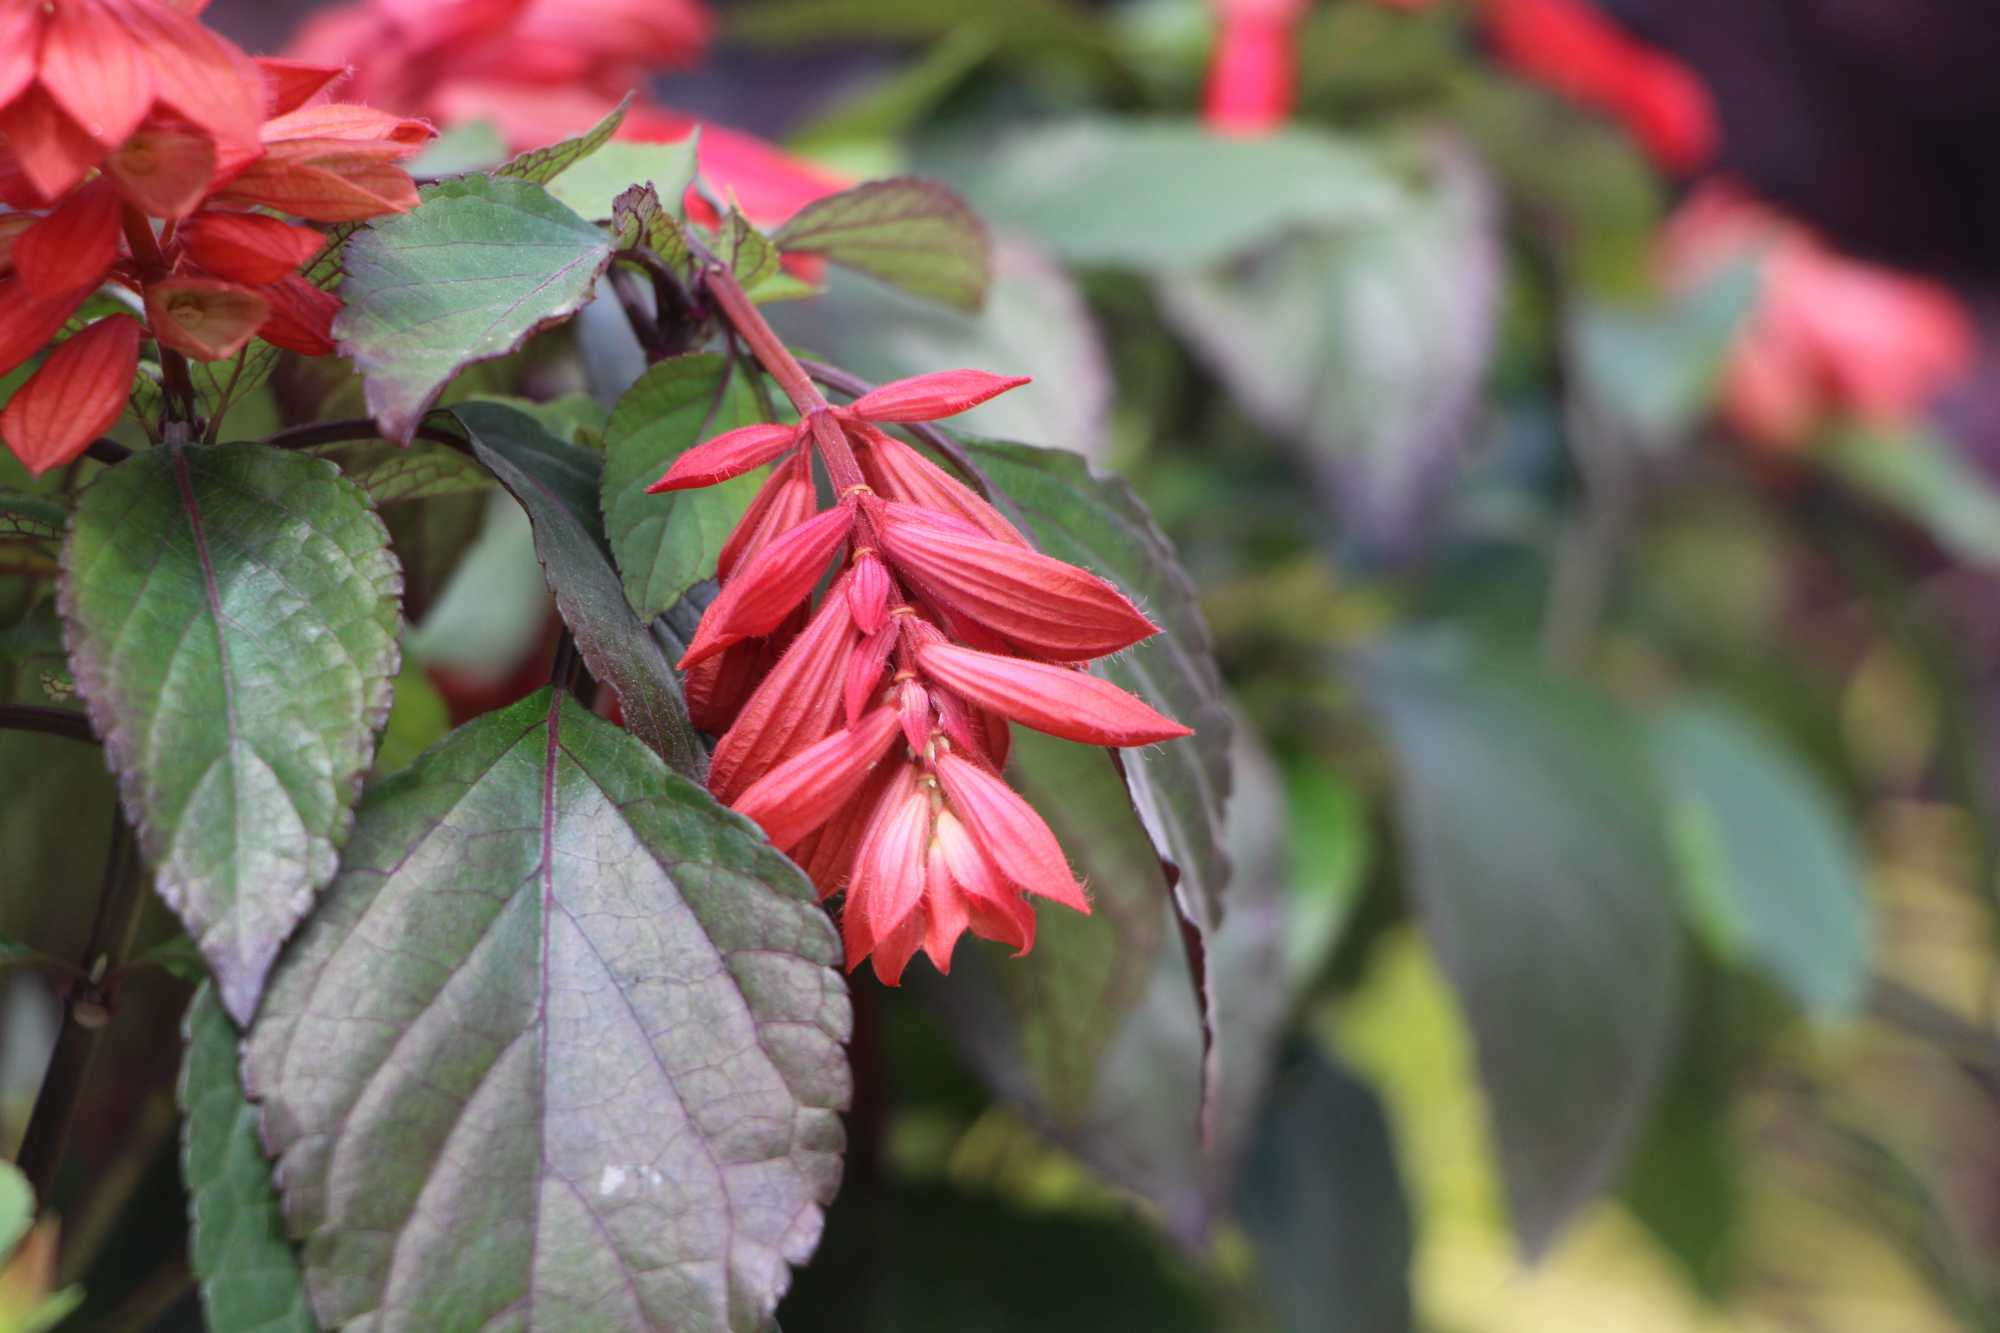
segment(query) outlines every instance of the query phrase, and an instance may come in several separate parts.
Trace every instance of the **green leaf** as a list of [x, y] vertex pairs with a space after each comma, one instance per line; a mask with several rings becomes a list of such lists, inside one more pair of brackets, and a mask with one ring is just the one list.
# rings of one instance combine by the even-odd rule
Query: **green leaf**
[[614, 217], [614, 202], [623, 192], [636, 185], [653, 187], [658, 198], [676, 207], [696, 172], [696, 139], [693, 135], [670, 143], [611, 142], [548, 185], [549, 193], [584, 218], [604, 221]]
[[851, 95], [841, 96], [788, 136], [786, 146], [796, 151], [839, 148], [856, 140], [872, 143], [904, 139], [920, 129], [941, 103], [995, 52], [995, 37], [978, 25], [955, 26], [918, 59], [891, 72], [886, 78]]
[[1687, 703], [1653, 717], [1646, 732], [1668, 802], [1667, 817], [1691, 919], [1722, 957], [1750, 959], [1787, 988], [1807, 1010], [1821, 1018], [1838, 1019], [1856, 1012], [1868, 977], [1868, 905], [1861, 855], [1829, 795], [1813, 775], [1750, 722], [1717, 704]]
[[365, 378], [367, 405], [388, 439], [408, 444], [419, 421], [452, 377], [472, 363], [509, 354], [539, 330], [568, 318], [588, 299], [612, 252], [603, 233], [527, 180], [467, 176], [427, 187], [416, 210], [373, 223], [347, 243], [343, 310], [334, 323], [335, 338]]
[[34, 1222], [36, 1207], [34, 1192], [25, 1175], [11, 1162], [0, 1160], [0, 1260], [13, 1252]]
[[270, 1167], [258, 1137], [257, 1112], [244, 1097], [237, 1068], [237, 1032], [209, 984], [197, 993], [184, 1022], [186, 1052], [177, 1093], [184, 1121], [181, 1164], [190, 1212], [189, 1262], [200, 1287], [207, 1328], [214, 1333], [316, 1333], [295, 1254], [286, 1237]]
[[517, 179], [531, 183], [545, 185], [576, 164], [590, 157], [607, 143], [622, 122], [633, 100], [633, 94], [629, 94], [591, 129], [580, 135], [518, 155], [497, 168], [493, 176]]
[[1458, 994], [1471, 1028], [1519, 1243], [1529, 1257], [1544, 1253], [1563, 1224], [1610, 1180], [1650, 1102], [1675, 1029], [1678, 947], [1658, 804], [1642, 736], [1628, 716], [1594, 693], [1443, 635], [1390, 641], [1362, 658], [1357, 681], [1384, 728], [1396, 765], [1401, 834], [1411, 887], [1431, 947]]
[[1388, 215], [1334, 234], [1308, 234], [1221, 268], [1161, 280], [1162, 310], [1265, 428], [1299, 439], [1339, 511], [1344, 538], [1396, 553], [1412, 541], [1469, 433], [1493, 349], [1503, 264], [1491, 184], [1467, 161], [1446, 156], [1438, 165], [1434, 187], [1405, 195]]
[[724, 431], [760, 420], [757, 403], [744, 376], [731, 374], [724, 359], [710, 353], [668, 359], [653, 366], [622, 397], [607, 428], [601, 503], [610, 543], [631, 604], [648, 620], [669, 610], [698, 582], [714, 576], [717, 556], [760, 485], [759, 476], [746, 476], [712, 487], [649, 496], [646, 491], [686, 449]]
[[491, 488], [492, 478], [462, 451], [431, 441], [417, 440], [405, 447], [378, 440], [344, 443], [319, 451], [320, 456], [330, 458], [380, 506], [400, 501], [483, 492]]
[[983, 303], [988, 279], [988, 238], [984, 226], [956, 193], [938, 184], [909, 177], [870, 182], [804, 206], [772, 238], [781, 250], [812, 253], [910, 292], [968, 312], [977, 312]]
[[1367, 1330], [1371, 1333], [1407, 1333], [1413, 1326], [1411, 1279], [1413, 1240], [1411, 1209], [1399, 1175], [1389, 1122], [1379, 1099], [1354, 1073], [1301, 1045], [1277, 1075], [1246, 1157], [1238, 1192], [1240, 1218], [1256, 1246], [1259, 1262], [1258, 1292], [1283, 1333], [1316, 1333], [1329, 1329]]
[[[475, 492], [442, 495], [415, 501], [405, 501], [383, 506], [381, 513], [404, 577], [403, 602], [405, 615], [414, 623], [424, 622], [484, 528], [489, 497]], [[481, 469], [481, 477], [490, 484], [491, 478]]]
[[12, 493], [0, 493], [0, 540], [19, 540], [58, 543], [62, 540], [67, 518], [67, 512], [58, 504], [35, 496]]
[[326, 1326], [707, 1331], [763, 1329], [796, 1264], [810, 1256], [839, 1176], [850, 1013], [834, 933], [805, 877], [755, 831], [622, 732], [547, 690], [470, 724], [366, 796], [341, 876], [288, 954], [246, 1047], [245, 1079], [262, 1112], [316, 1313]]
[[181, 980], [193, 983], [208, 981], [209, 972], [194, 941], [184, 934], [176, 934], [146, 950], [132, 959], [125, 966], [129, 968], [154, 967]]
[[404, 165], [410, 174], [420, 180], [451, 176], [498, 167], [508, 161], [506, 147], [497, 127], [489, 120], [477, 120], [447, 127], [417, 155]]
[[1001, 238], [992, 249], [992, 280], [983, 310], [973, 316], [837, 271], [829, 274], [826, 293], [819, 299], [775, 307], [766, 314], [792, 345], [813, 348], [835, 364], [875, 382], [885, 382], [956, 364], [1032, 376], [1032, 382], [978, 407], [953, 421], [954, 427], [982, 435], [1048, 445], [1102, 458], [1108, 450], [1107, 427], [1112, 395], [1106, 348], [1084, 298], [1060, 266], [1038, 248], [1016, 239]]
[[781, 257], [776, 246], [733, 206], [724, 219], [716, 240], [717, 255], [728, 264], [739, 283], [749, 292], [781, 274]]
[[980, 142], [925, 165], [961, 191], [974, 211], [991, 225], [1023, 231], [1042, 240], [1068, 261], [1145, 270], [1195, 267], [1235, 256], [1290, 228], [1330, 228], [1387, 220], [1400, 192], [1387, 172], [1357, 146], [1321, 132], [1294, 128], [1251, 140], [1219, 137], [1190, 121], [1097, 118], [1070, 120], [1012, 133], [996, 142]]
[[678, 215], [680, 201], [677, 196], [671, 206], [663, 203], [657, 191], [650, 185], [630, 187], [613, 201], [613, 225], [619, 249], [631, 249], [642, 245], [655, 253], [685, 280], [690, 279], [696, 266], [690, 246]]
[[375, 772], [384, 775], [399, 771], [413, 762], [426, 748], [447, 736], [451, 728], [449, 706], [418, 663], [406, 657], [404, 667], [395, 682], [394, 700], [376, 757]]
[[249, 1017], [278, 948], [332, 875], [396, 672], [399, 576], [382, 525], [359, 490], [327, 461], [252, 444], [150, 450], [106, 472], [83, 494], [65, 551], [61, 596], [76, 681], [119, 779], [126, 811], [138, 830], [161, 893], [200, 944], [232, 1015]]
[[[0, 938], [0, 971], [18, 967], [37, 967], [53, 961], [40, 951], [4, 938]], [[0, 1252], [6, 1249], [4, 1238], [0, 1238]]]
[[1622, 427], [1642, 446], [1657, 448], [1680, 442], [1709, 408], [1725, 359], [1761, 290], [1761, 271], [1754, 261], [1729, 264], [1691, 290], [1651, 306], [1634, 307], [1586, 299], [1577, 302], [1569, 334], [1582, 387], [1587, 390], [1591, 407]]
[[592, 674], [618, 695], [627, 727], [681, 773], [698, 776], [705, 767], [705, 753], [690, 723], [679, 684], [664, 653], [628, 602], [607, 550], [598, 511], [601, 462], [597, 455], [551, 437], [536, 421], [502, 404], [471, 402], [451, 409], [469, 434], [476, 454], [527, 512], [533, 525], [536, 550], [558, 609]]
[[1099, 23], [1068, 0], [957, 0], [947, 7], [930, 0], [758, 0], [735, 11], [730, 18], [731, 37], [747, 42], [814, 43], [838, 37], [878, 41], [915, 40], [942, 37], [972, 29], [990, 34], [997, 44], [1013, 48], [1054, 46], [1096, 53], [1107, 51], [1111, 41]]
[[1922, 430], [1888, 434], [1857, 426], [1840, 430], [1827, 440], [1815, 457], [1853, 487], [1896, 510], [1931, 534], [1940, 545], [1969, 563], [1989, 569], [2000, 564], [2000, 488], [1964, 458], [1950, 441]]
[[1225, 809], [1231, 787], [1230, 751], [1232, 728], [1211, 638], [1191, 580], [1145, 506], [1122, 479], [1095, 476], [1082, 458], [1070, 452], [975, 440], [966, 447], [994, 485], [1016, 505], [1040, 550], [1105, 576], [1131, 596], [1164, 631], [1126, 651], [1095, 664], [1094, 669], [1195, 731], [1194, 737], [1122, 753], [1133, 798], [1160, 854], [1180, 869], [1175, 894], [1189, 920], [1211, 930], [1221, 921], [1230, 865], [1223, 843]]

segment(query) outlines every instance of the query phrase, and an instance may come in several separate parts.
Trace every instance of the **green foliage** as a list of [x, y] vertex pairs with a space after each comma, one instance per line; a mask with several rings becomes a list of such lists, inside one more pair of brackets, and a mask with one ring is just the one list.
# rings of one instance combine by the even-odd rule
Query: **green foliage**
[[1530, 1258], [1545, 1253], [1561, 1226], [1612, 1177], [1652, 1097], [1674, 1036], [1679, 952], [1654, 784], [1642, 735], [1625, 713], [1584, 687], [1556, 680], [1455, 638], [1391, 641], [1364, 657], [1357, 677], [1395, 758], [1404, 860], [1426, 934], [1470, 1024], [1517, 1237]]
[[622, 397], [606, 429], [601, 501], [605, 528], [630, 603], [647, 620], [668, 611], [698, 582], [714, 576], [717, 557], [761, 482], [756, 474], [705, 488], [649, 495], [645, 492], [685, 450], [718, 434], [759, 420], [758, 405], [746, 375], [734, 372], [722, 357], [706, 353], [674, 358], [652, 366]]
[[353, 237], [345, 251], [344, 309], [334, 323], [339, 345], [365, 377], [368, 408], [388, 439], [405, 444], [448, 381], [467, 365], [512, 353], [532, 334], [573, 314], [588, 299], [612, 252], [602, 232], [527, 179], [467, 176], [425, 188], [422, 204], [412, 212], [378, 221]]
[[1359, 147], [1318, 131], [1289, 129], [1252, 140], [1227, 140], [1184, 121], [1079, 119], [1011, 133], [997, 142], [971, 145], [925, 166], [942, 174], [988, 223], [1033, 234], [1067, 261], [1149, 270], [1189, 268], [1230, 258], [1293, 227], [1331, 228], [1387, 220], [1400, 194], [1392, 178]]
[[577, 163], [585, 160], [605, 146], [622, 122], [633, 99], [629, 93], [614, 109], [583, 134], [517, 155], [492, 172], [495, 177], [516, 179], [545, 186]]
[[1867, 973], [1868, 908], [1858, 849], [1830, 798], [1813, 776], [1746, 719], [1713, 704], [1689, 701], [1652, 717], [1646, 733], [1668, 803], [1666, 817], [1691, 918], [1721, 957], [1751, 959], [1786, 987], [1804, 1008], [1824, 1019], [1849, 1017], [1860, 1003]]
[[382, 527], [360, 490], [323, 460], [247, 444], [148, 451], [109, 471], [82, 496], [64, 554], [63, 606], [76, 681], [120, 779], [126, 812], [137, 826], [161, 894], [194, 934], [216, 975], [224, 1006], [242, 1021], [252, 1013], [277, 949], [333, 873], [359, 783], [388, 709], [396, 659], [398, 574]]
[[478, 458], [522, 505], [534, 526], [536, 550], [558, 608], [592, 674], [617, 694], [628, 727], [682, 774], [699, 775], [705, 768], [705, 754], [690, 723], [680, 686], [660, 647], [629, 604], [607, 548], [597, 507], [602, 463], [597, 455], [554, 438], [531, 418], [505, 405], [475, 402], [453, 409]]
[[594, 220], [612, 219], [614, 200], [632, 185], [649, 186], [675, 212], [696, 171], [696, 137], [692, 134], [685, 139], [666, 143], [611, 142], [604, 145], [584, 160], [548, 183], [549, 194], [582, 217]]
[[208, 1327], [214, 1333], [316, 1333], [296, 1258], [283, 1230], [276, 1191], [258, 1134], [256, 1110], [245, 1100], [237, 1069], [237, 1032], [209, 984], [196, 994], [185, 1021], [186, 1053], [179, 1084], [179, 1102], [184, 1120], [181, 1167], [190, 1198], [190, 1264], [199, 1283]]
[[984, 226], [955, 193], [932, 182], [907, 178], [872, 182], [804, 206], [773, 238], [780, 250], [809, 252], [910, 292], [970, 313], [983, 305], [988, 278], [988, 240]]
[[322, 1323], [479, 1327], [512, 1312], [521, 1329], [759, 1330], [819, 1231], [819, 1212], [838, 1180], [849, 1014], [834, 935], [803, 876], [755, 833], [631, 738], [547, 690], [465, 727], [365, 798], [341, 876], [286, 958], [247, 1047], [245, 1073], [279, 1163], [289, 1229], [302, 1243], [308, 1287]]

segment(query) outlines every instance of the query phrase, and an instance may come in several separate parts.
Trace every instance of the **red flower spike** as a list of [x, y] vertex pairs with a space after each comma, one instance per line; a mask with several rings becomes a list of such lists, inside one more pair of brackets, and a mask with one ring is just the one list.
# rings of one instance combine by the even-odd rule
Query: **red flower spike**
[[1030, 805], [994, 774], [958, 754], [948, 750], [937, 757], [936, 771], [952, 810], [958, 815], [975, 843], [1005, 879], [1026, 892], [1046, 897], [1087, 915], [1091, 909], [1052, 832]]
[[848, 882], [856, 851], [883, 791], [900, 776], [904, 765], [889, 763], [878, 765], [864, 784], [817, 833], [792, 854], [814, 882], [822, 900], [845, 888]]
[[854, 642], [852, 620], [837, 586], [745, 703], [740, 714], [719, 741], [709, 763], [709, 791], [728, 804], [771, 768], [828, 734], [836, 723], [839, 701], [834, 684], [845, 679]]
[[[940, 727], [951, 742], [965, 752], [984, 756], [996, 771], [1004, 766], [1011, 738], [1005, 721], [974, 710], [954, 693], [944, 689], [930, 691], [931, 699], [938, 712]], [[989, 720], [998, 726], [988, 726]]]
[[791, 610], [807, 598], [824, 573], [829, 561], [853, 528], [854, 510], [845, 505], [826, 510], [783, 534], [743, 563], [702, 617], [693, 640], [679, 664], [683, 670], [743, 639], [766, 633], [777, 626]]
[[883, 673], [900, 637], [896, 626], [885, 624], [880, 630], [868, 637], [849, 659], [843, 689], [843, 703], [847, 725], [853, 726], [881, 685]]
[[899, 727], [895, 710], [883, 708], [865, 716], [857, 727], [844, 729], [822, 739], [765, 774], [733, 801], [730, 807], [761, 825], [775, 847], [786, 851], [829, 820], [858, 789], [887, 751]]
[[854, 563], [852, 577], [848, 585], [847, 594], [856, 625], [864, 634], [873, 634], [882, 629], [886, 622], [891, 591], [891, 582], [886, 568], [872, 550], [863, 552]]
[[90, 293], [89, 287], [43, 296], [30, 295], [18, 275], [0, 280], [0, 376], [11, 371], [43, 348]]
[[0, 413], [0, 436], [16, 456], [36, 475], [77, 458], [98, 435], [115, 423], [125, 408], [138, 364], [140, 329], [136, 320], [120, 315], [101, 319], [55, 348], [35, 375], [19, 388]]
[[903, 441], [865, 426], [860, 431], [864, 446], [857, 450], [857, 458], [871, 486], [886, 500], [900, 501], [958, 519], [979, 529], [991, 538], [1027, 548], [1030, 544], [999, 512], [969, 488]]
[[734, 478], [772, 461], [797, 443], [802, 433], [801, 427], [770, 424], [754, 424], [729, 431], [695, 446], [679, 456], [659, 480], [647, 487], [648, 494], [709, 486]]
[[1301, 0], [1214, 0], [1220, 24], [1205, 93], [1204, 116], [1208, 126], [1219, 133], [1253, 135], [1275, 130], [1289, 117], [1294, 99], [1296, 26], [1305, 8]]
[[263, 215], [206, 210], [189, 219], [179, 230], [176, 237], [194, 263], [213, 276], [252, 285], [276, 284], [324, 250], [327, 241], [319, 232]]
[[127, 200], [150, 217], [180, 219], [196, 208], [208, 192], [220, 166], [216, 143], [209, 135], [180, 120], [155, 117], [148, 120], [104, 160], [104, 169]]
[[321, 64], [283, 58], [257, 57], [254, 62], [264, 77], [265, 93], [265, 116], [278, 117], [298, 109], [337, 80], [345, 77], [349, 71], [344, 66]]
[[872, 390], [839, 411], [844, 415], [875, 422], [904, 423], [929, 421], [962, 413], [1002, 393], [1030, 382], [1029, 377], [1005, 377], [968, 369], [930, 373], [895, 381]]
[[413, 182], [399, 164], [420, 150], [436, 133], [427, 123], [357, 106], [326, 104], [304, 107], [265, 123], [262, 135], [263, 153], [230, 181], [215, 197], [221, 201], [264, 206], [308, 220], [326, 222], [355, 221], [414, 208], [419, 200]]
[[135, 130], [154, 101], [155, 85], [148, 55], [111, 6], [84, 0], [64, 0], [49, 7], [38, 77], [41, 86], [65, 113], [107, 150]]
[[260, 295], [240, 285], [194, 277], [173, 277], [146, 286], [145, 299], [148, 325], [159, 343], [202, 361], [224, 360], [240, 351], [270, 314], [269, 304]]
[[98, 181], [82, 187], [64, 199], [52, 212], [21, 235], [12, 249], [13, 264], [29, 293], [39, 296], [97, 286], [117, 260], [122, 205], [119, 196], [108, 183]]
[[739, 564], [777, 536], [805, 522], [817, 509], [817, 497], [812, 480], [809, 457], [802, 451], [780, 465], [764, 483], [717, 556], [717, 576], [726, 584]]
[[276, 282], [258, 287], [257, 292], [267, 303], [270, 313], [256, 331], [267, 343], [308, 356], [329, 355], [336, 350], [331, 326], [342, 307], [339, 297], [294, 274], [288, 274]]
[[928, 596], [1040, 656], [1059, 661], [1087, 660], [1115, 652], [1156, 633], [1159, 629], [1107, 581], [1057, 559], [989, 539], [975, 538], [920, 523], [890, 521], [881, 527], [882, 552]]
[[1141, 746], [1190, 735], [1192, 730], [1158, 713], [1135, 696], [1101, 678], [1082, 671], [1019, 658], [1000, 656], [940, 642], [919, 649], [917, 659], [926, 676], [975, 704], [1046, 733], [1079, 743], [1123, 747]]

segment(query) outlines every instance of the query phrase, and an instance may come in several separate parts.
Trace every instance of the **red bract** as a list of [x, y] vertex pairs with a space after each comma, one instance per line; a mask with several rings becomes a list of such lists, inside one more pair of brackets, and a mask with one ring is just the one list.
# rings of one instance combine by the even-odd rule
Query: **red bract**
[[115, 422], [123, 410], [138, 363], [140, 331], [137, 322], [126, 316], [114, 316], [98, 321], [57, 348], [33, 378], [13, 395], [0, 415], [0, 435], [31, 472], [38, 474], [77, 458], [93, 440]]
[[1304, 0], [1211, 0], [1218, 24], [1205, 95], [1204, 114], [1209, 127], [1221, 133], [1250, 135], [1267, 132], [1280, 126], [1291, 114], [1294, 97], [1296, 27], [1306, 8]]
[[263, 75], [238, 49], [203, 27], [189, 8], [156, 0], [0, 0], [0, 141], [40, 198], [51, 200], [71, 189], [156, 113], [174, 115], [220, 147], [240, 152], [253, 152], [265, 97]]
[[1970, 313], [1951, 291], [1937, 284], [1839, 255], [1808, 230], [1725, 184], [1706, 186], [1685, 203], [1664, 234], [1667, 280], [1682, 288], [1706, 281], [1731, 264], [1758, 263], [1762, 287], [1756, 308], [1740, 334], [1725, 370], [1721, 394], [1722, 413], [1737, 430], [1753, 441], [1778, 448], [1796, 448], [1829, 420], [1843, 414], [1891, 426], [1912, 422], [1941, 390], [1970, 369], [1977, 339]]
[[[748, 698], [717, 743], [708, 778], [712, 793], [762, 825], [775, 844], [791, 852], [827, 897], [845, 892], [841, 919], [850, 968], [871, 957], [882, 981], [895, 985], [919, 948], [944, 972], [965, 930], [1027, 951], [1034, 939], [1033, 894], [1086, 913], [1090, 905], [1046, 823], [1002, 778], [1010, 717], [1075, 741], [1122, 746], [1170, 741], [1188, 730], [1108, 682], [1066, 664], [1097, 658], [1156, 631], [1124, 595], [1097, 576], [1034, 551], [983, 499], [868, 421], [917, 421], [961, 411], [1026, 381], [958, 370], [884, 385], [843, 408], [816, 407], [805, 394], [800, 425], [740, 428], [690, 450], [656, 489], [709, 483], [788, 451], [738, 527], [719, 571], [723, 589], [702, 620], [688, 653], [705, 698]], [[764, 627], [784, 621], [845, 549], [847, 563], [775, 666], [754, 651]], [[844, 483], [838, 504], [812, 515], [811, 455], [818, 453], [836, 478], [865, 475], [866, 484]]]

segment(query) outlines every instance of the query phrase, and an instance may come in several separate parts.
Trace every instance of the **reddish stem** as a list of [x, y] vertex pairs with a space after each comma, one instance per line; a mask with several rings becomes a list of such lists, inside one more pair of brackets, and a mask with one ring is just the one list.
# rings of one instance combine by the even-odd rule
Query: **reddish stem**
[[[123, 231], [132, 255], [142, 291], [147, 286], [168, 276], [170, 269], [148, 217], [127, 204], [122, 213]], [[161, 344], [159, 351], [162, 374], [165, 382], [169, 421], [191, 422], [195, 415], [196, 397], [187, 361], [181, 353]]]

